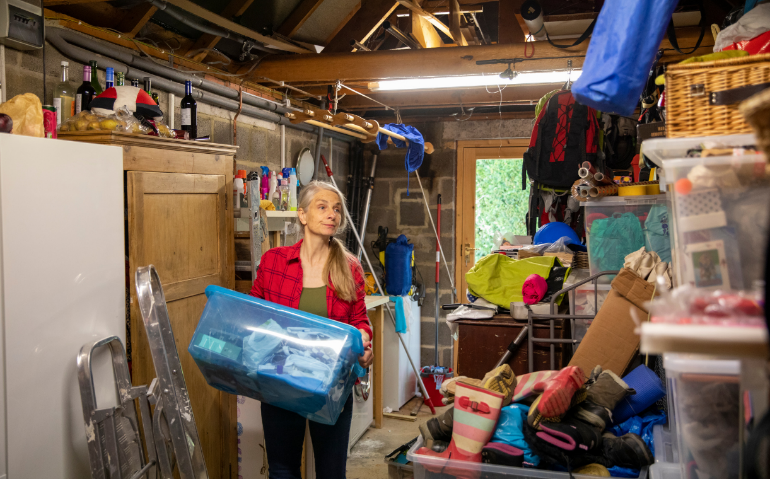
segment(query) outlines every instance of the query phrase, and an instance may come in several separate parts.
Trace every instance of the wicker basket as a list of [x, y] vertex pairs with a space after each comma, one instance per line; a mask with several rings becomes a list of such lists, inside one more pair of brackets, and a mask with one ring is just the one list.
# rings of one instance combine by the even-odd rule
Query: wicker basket
[[770, 54], [765, 54], [725, 60], [669, 66], [666, 72], [666, 126], [668, 138], [748, 133], [752, 131], [738, 109], [739, 103], [724, 105], [714, 105], [710, 103], [712, 93], [753, 85], [770, 82]]

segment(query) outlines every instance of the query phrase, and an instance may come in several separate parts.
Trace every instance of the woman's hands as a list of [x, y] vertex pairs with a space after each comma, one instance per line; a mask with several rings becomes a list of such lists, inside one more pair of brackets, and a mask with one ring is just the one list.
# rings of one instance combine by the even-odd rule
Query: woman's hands
[[361, 333], [364, 347], [364, 355], [360, 356], [358, 360], [360, 365], [364, 368], [368, 368], [372, 364], [373, 360], [373, 351], [372, 353], [370, 338], [368, 332], [362, 329], [358, 329]]

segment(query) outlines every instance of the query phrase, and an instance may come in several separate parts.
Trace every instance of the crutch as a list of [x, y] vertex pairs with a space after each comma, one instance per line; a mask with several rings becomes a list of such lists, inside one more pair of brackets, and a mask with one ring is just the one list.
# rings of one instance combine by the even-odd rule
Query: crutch
[[[397, 332], [397, 335], [403, 347], [412, 368], [416, 376], [417, 381], [424, 396], [427, 405], [435, 416], [436, 411], [430, 399], [430, 396], [421, 378], [419, 369], [415, 366], [405, 342], [401, 334]], [[352, 227], [353, 232], [361, 250], [364, 258], [377, 286], [378, 290], [384, 294], [384, 290], [381, 285], [364, 246], [362, 239], [358, 232]], [[335, 188], [337, 187], [332, 171], [323, 155], [320, 156], [323, 162], [328, 176]], [[384, 303], [395, 329], [395, 316], [389, 303]], [[352, 224], [352, 220], [346, 205], [343, 204], [345, 215], [348, 221]]]

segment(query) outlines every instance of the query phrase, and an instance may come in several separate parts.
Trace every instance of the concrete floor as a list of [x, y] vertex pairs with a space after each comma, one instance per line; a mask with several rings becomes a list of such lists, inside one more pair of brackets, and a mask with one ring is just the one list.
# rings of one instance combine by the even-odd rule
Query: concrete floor
[[[400, 446], [410, 441], [419, 435], [419, 425], [425, 422], [433, 416], [428, 407], [423, 405], [414, 422], [384, 417], [382, 430], [370, 427], [352, 449], [347, 465], [347, 479], [388, 479], [388, 467], [384, 461], [385, 456]], [[422, 398], [414, 398], [398, 411], [393, 412], [406, 416], [410, 416], [410, 412], [421, 402]], [[436, 410], [439, 415], [450, 406], [445, 406]]]

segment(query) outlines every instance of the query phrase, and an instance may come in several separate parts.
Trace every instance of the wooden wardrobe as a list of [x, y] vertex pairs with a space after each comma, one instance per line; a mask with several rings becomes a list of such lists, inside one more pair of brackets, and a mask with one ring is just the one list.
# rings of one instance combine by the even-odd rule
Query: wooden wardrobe
[[133, 385], [147, 385], [156, 376], [136, 298], [134, 274], [138, 267], [153, 264], [158, 271], [167, 302], [170, 318], [210, 479], [237, 478], [236, 397], [219, 391], [208, 385], [187, 350], [190, 341], [206, 302], [205, 288], [212, 284], [234, 289], [234, 248], [232, 198], [233, 184], [233, 158], [237, 147], [226, 145], [106, 132], [72, 132], [60, 135], [61, 139], [122, 146], [123, 151], [124, 187], [126, 214], [126, 249], [129, 268], [128, 275]]

